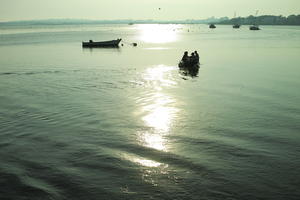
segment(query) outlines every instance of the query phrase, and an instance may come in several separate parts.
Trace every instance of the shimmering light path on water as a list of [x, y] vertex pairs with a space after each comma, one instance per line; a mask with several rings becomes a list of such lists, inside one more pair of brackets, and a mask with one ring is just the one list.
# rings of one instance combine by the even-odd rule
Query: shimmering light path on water
[[[246, 26], [234, 31], [230, 26], [219, 26], [213, 31], [205, 25], [85, 25], [72, 26], [0, 27], [0, 199], [171, 199], [299, 199], [300, 129], [299, 123], [300, 115], [299, 70], [300, 56], [300, 29], [296, 27], [264, 26], [260, 32], [250, 32]], [[192, 77], [179, 71], [177, 65], [185, 50], [191, 52], [196, 50], [200, 53], [201, 65], [198, 76]], [[82, 49], [80, 41], [123, 38], [124, 46], [118, 49]], [[130, 46], [131, 42], [138, 42], [138, 47]]]

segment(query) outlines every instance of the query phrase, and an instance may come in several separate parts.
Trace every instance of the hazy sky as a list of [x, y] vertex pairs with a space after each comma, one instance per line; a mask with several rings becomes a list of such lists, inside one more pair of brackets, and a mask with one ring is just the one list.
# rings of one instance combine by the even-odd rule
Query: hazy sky
[[296, 14], [300, 14], [300, 0], [0, 0], [0, 21], [23, 20], [38, 19], [61, 18], [92, 19], [158, 19], [162, 20], [183, 19], [201, 19], [213, 16], [217, 17], [226, 16], [232, 17], [235, 10], [239, 16], [247, 16], [254, 13], [258, 9], [260, 15], [265, 14], [283, 15]]

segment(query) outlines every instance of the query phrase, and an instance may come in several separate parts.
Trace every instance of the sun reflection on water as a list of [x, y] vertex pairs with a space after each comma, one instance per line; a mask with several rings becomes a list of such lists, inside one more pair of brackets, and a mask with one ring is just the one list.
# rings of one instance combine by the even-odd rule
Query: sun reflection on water
[[147, 147], [162, 151], [166, 151], [167, 150], [166, 145], [166, 141], [163, 136], [163, 135], [160, 134], [156, 134], [148, 132], [141, 132], [139, 133], [139, 137], [138, 139], [142, 145]]
[[142, 102], [138, 101], [139, 104], [142, 105], [141, 109], [142, 115], [141, 119], [144, 123], [149, 129], [143, 131], [139, 131], [138, 136], [138, 140], [141, 145], [158, 150], [163, 151], [167, 151], [167, 141], [166, 137], [169, 133], [173, 122], [179, 110], [174, 106], [176, 103], [175, 99], [163, 92], [163, 88], [169, 88], [175, 86], [176, 82], [172, 78], [172, 71], [175, 68], [162, 65], [159, 66], [148, 68], [142, 78], [150, 85], [149, 90], [144, 92], [148, 92], [147, 93], [146, 97], [142, 98]]
[[174, 100], [168, 96], [165, 95], [161, 93], [156, 93], [154, 96], [154, 100], [152, 104], [143, 106], [143, 110], [147, 112], [147, 115], [146, 115], [142, 118], [144, 122], [145, 122], [147, 126], [152, 127], [158, 132], [168, 132], [172, 121], [172, 117], [176, 114], [176, 109], [173, 107], [167, 105], [175, 102], [174, 101]]
[[138, 163], [143, 166], [150, 167], [158, 167], [163, 164], [152, 160], [142, 159], [137, 159], [139, 158], [135, 159], [135, 162]]
[[[135, 111], [143, 125], [136, 135], [137, 144], [146, 148], [142, 155], [137, 154], [132, 156], [128, 156], [128, 159], [139, 167], [142, 173], [142, 179], [143, 181], [156, 186], [160, 184], [159, 177], [166, 176], [169, 172], [169, 166], [167, 163], [161, 162], [161, 158], [164, 154], [161, 152], [168, 152], [168, 150], [171, 146], [168, 140], [168, 136], [172, 131], [172, 127], [177, 117], [179, 110], [176, 106], [177, 103], [175, 98], [170, 94], [164, 91], [176, 87], [177, 83], [174, 79], [173, 71], [178, 68], [161, 65], [151, 67], [145, 70], [141, 77], [140, 81], [144, 87], [143, 91], [136, 96], [136, 104], [140, 107]], [[156, 154], [158, 150], [162, 153]]]
[[143, 79], [147, 82], [154, 86], [154, 89], [159, 90], [163, 89], [161, 88], [165, 86], [169, 87], [177, 84], [175, 81], [171, 80], [170, 73], [170, 72], [174, 70], [174, 67], [161, 65], [157, 65], [159, 66], [149, 68], [147, 69], [145, 74], [143, 75]]
[[141, 24], [137, 27], [140, 32], [140, 39], [145, 42], [152, 43], [167, 43], [176, 41], [178, 39], [178, 35], [176, 30], [182, 26], [180, 25], [171, 25], [153, 24]]

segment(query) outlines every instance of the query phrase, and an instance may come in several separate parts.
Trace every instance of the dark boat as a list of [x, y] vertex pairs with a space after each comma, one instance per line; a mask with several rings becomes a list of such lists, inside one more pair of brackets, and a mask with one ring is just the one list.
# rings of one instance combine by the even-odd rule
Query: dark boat
[[90, 42], [82, 42], [82, 47], [86, 47], [90, 48], [95, 47], [119, 47], [119, 44], [122, 39], [119, 39], [115, 40], [107, 41], [95, 42], [91, 40], [88, 41]]
[[181, 61], [178, 66], [179, 66], [180, 72], [181, 73], [186, 76], [190, 76], [193, 77], [197, 76], [199, 71], [200, 65], [199, 61], [198, 63], [193, 63], [185, 62]]
[[256, 19], [258, 14], [258, 10], [257, 9], [255, 16], [254, 24], [248, 28], [250, 29], [248, 30], [260, 30], [260, 29], [256, 22], [257, 20]]
[[199, 60], [200, 58], [198, 52], [196, 51], [191, 54], [191, 56], [188, 56], [188, 52], [186, 51], [185, 51], [183, 56], [181, 60], [178, 65], [179, 68], [181, 73], [185, 75], [189, 75], [193, 77], [198, 75], [199, 70], [200, 66], [200, 62]]
[[180, 61], [180, 64], [179, 62], [178, 67], [182, 69], [182, 68], [191, 69], [196, 69], [200, 67], [200, 63], [199, 62], [195, 63], [187, 62]]
[[217, 27], [213, 24], [211, 24], [210, 23], [209, 28], [213, 29]]
[[238, 23], [239, 19], [237, 18], [236, 17], [236, 12], [235, 12], [232, 20], [234, 20], [235, 21], [233, 27], [235, 29], [239, 29], [241, 25]]
[[260, 30], [260, 28], [256, 25], [252, 25], [254, 26], [250, 26], [249, 29], [250, 30]]
[[237, 24], [234, 24], [233, 27], [235, 29], [239, 29], [241, 25]]

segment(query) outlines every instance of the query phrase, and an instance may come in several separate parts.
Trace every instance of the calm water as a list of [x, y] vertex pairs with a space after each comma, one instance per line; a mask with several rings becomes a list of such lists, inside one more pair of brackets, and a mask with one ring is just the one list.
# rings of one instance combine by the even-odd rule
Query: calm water
[[[105, 199], [262, 199], [300, 199], [300, 92], [300, 27], [264, 26], [261, 31], [249, 31], [247, 25], [236, 31], [229, 26], [219, 26], [214, 30], [209, 30], [206, 25], [86, 25], [74, 26], [0, 27], [0, 199], [58, 199], [80, 199], [84, 200]], [[197, 78], [179, 72], [177, 64], [185, 50], [191, 51], [198, 50], [202, 62]], [[81, 42], [90, 39], [97, 40], [123, 38], [124, 46], [118, 49], [81, 49]], [[138, 42], [138, 47], [129, 46], [133, 42]]]

